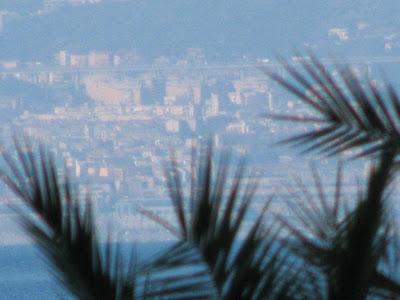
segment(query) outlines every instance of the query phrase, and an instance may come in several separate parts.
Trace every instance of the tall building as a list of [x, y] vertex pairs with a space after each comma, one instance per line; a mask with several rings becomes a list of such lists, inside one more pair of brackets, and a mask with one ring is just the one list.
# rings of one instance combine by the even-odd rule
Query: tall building
[[105, 52], [90, 52], [88, 56], [88, 65], [91, 67], [106, 67], [110, 65], [111, 59], [110, 54], [109, 54]]
[[4, 27], [4, 19], [3, 21], [4, 14], [3, 16], [3, 11], [0, 11], [0, 32], [2, 32]]
[[15, 14], [16, 13], [11, 12], [7, 10], [0, 10], [0, 32], [2, 32], [4, 28], [5, 22], [7, 17], [9, 17]]
[[64, 67], [67, 66], [68, 60], [67, 62], [68, 55], [66, 50], [61, 50], [61, 52], [60, 50], [56, 56], [56, 60], [58, 64], [59, 65]]

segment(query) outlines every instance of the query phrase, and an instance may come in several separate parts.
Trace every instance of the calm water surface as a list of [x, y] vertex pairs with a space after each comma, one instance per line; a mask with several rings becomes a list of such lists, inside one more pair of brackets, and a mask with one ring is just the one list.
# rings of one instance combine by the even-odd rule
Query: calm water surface
[[[50, 272], [51, 268], [46, 263], [39, 251], [33, 246], [0, 246], [0, 299], [39, 299], [43, 300], [52, 299], [73, 299], [57, 281], [53, 277]], [[157, 251], [166, 247], [169, 244], [165, 242], [150, 242], [152, 243], [126, 244], [123, 245], [124, 254], [129, 254], [134, 245], [138, 254], [144, 258], [151, 255], [155, 255]]]

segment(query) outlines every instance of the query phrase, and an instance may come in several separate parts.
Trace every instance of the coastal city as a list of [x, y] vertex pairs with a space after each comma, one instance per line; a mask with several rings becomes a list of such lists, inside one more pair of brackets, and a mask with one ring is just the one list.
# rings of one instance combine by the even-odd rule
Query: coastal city
[[[272, 115], [295, 115], [302, 117], [312, 114], [303, 103], [269, 78], [267, 73], [275, 73], [286, 78], [284, 63], [300, 69], [310, 61], [310, 53], [316, 54], [321, 62], [334, 77], [340, 77], [337, 68], [342, 64], [349, 64], [359, 78], [376, 78], [376, 85], [383, 85], [382, 69], [391, 80], [399, 80], [400, 36], [396, 27], [368, 17], [378, 8], [371, 0], [358, 19], [347, 13], [351, 4], [346, 3], [314, 4], [316, 9], [325, 12], [332, 10], [342, 11], [340, 22], [332, 15], [321, 23], [322, 14], [306, 20], [287, 17], [285, 25], [300, 32], [291, 34], [263, 1], [255, 2], [252, 10], [248, 12], [255, 19], [243, 19], [244, 24], [250, 24], [264, 33], [250, 44], [244, 39], [249, 33], [238, 34], [245, 27], [236, 24], [242, 2], [212, 1], [203, 6], [192, 3], [184, 7], [188, 15], [200, 15], [189, 23], [180, 12], [180, 3], [113, 0], [29, 0], [24, 5], [13, 2], [0, 6], [0, 137], [4, 150], [13, 151], [13, 137], [26, 138], [46, 146], [54, 155], [60, 170], [65, 165], [72, 177], [77, 190], [82, 197], [89, 194], [102, 234], [112, 222], [117, 239], [133, 240], [173, 238], [151, 218], [174, 224], [175, 220], [168, 193], [166, 173], [175, 157], [185, 187], [189, 187], [193, 151], [203, 149], [211, 140], [215, 158], [232, 156], [232, 168], [244, 159], [247, 170], [244, 181], [258, 181], [252, 209], [256, 214], [273, 195], [273, 210], [285, 214], [289, 184], [299, 185], [299, 179], [312, 191], [315, 184], [309, 165], [317, 161], [318, 171], [333, 182], [325, 182], [329, 195], [333, 191], [337, 161], [316, 153], [301, 155], [301, 149], [278, 143], [286, 138], [306, 132], [315, 125], [275, 120]], [[0, 210], [4, 229], [0, 234], [3, 243], [19, 243], [21, 234], [15, 232], [13, 214], [7, 207], [17, 199], [5, 186], [0, 185]], [[347, 167], [343, 183], [346, 194], [355, 193], [368, 168], [368, 164], [358, 161]], [[291, 4], [289, 12], [308, 16], [307, 6]], [[347, 55], [332, 56], [324, 49], [334, 49]], [[305, 51], [299, 53], [287, 44], [289, 40]], [[301, 34], [303, 27], [316, 29], [305, 36]], [[352, 153], [348, 151], [343, 158], [350, 157]], [[286, 50], [272, 52], [269, 48]]]
[[[200, 149], [211, 140], [214, 145], [215, 157], [229, 153], [236, 159], [245, 158], [249, 172], [247, 180], [257, 180], [259, 185], [255, 197], [254, 210], [260, 209], [272, 194], [278, 198], [276, 206], [277, 212], [282, 209], [286, 192], [283, 188], [293, 175], [306, 180], [308, 185], [312, 182], [306, 159], [289, 147], [276, 144], [282, 139], [307, 130], [305, 125], [273, 120], [267, 115], [278, 114], [296, 114], [304, 116], [310, 113], [296, 98], [284, 92], [267, 77], [266, 70], [284, 74], [284, 68], [279, 61], [261, 58], [251, 63], [245, 61], [232, 64], [208, 64], [202, 49], [189, 48], [184, 56], [174, 61], [167, 57], [159, 57], [151, 64], [140, 64], [140, 54], [132, 52], [92, 52], [78, 55], [64, 50], [56, 53], [52, 65], [39, 62], [31, 64], [9, 60], [0, 63], [2, 80], [10, 88], [4, 88], [1, 102], [2, 128], [1, 137], [3, 141], [11, 141], [14, 135], [25, 136], [46, 145], [55, 156], [61, 167], [64, 163], [73, 176], [81, 195], [89, 194], [98, 213], [99, 223], [106, 227], [111, 220], [124, 239], [150, 239], [165, 238], [165, 230], [150, 219], [156, 217], [173, 224], [175, 220], [168, 196], [165, 173], [173, 153], [186, 186], [190, 177], [192, 149]], [[353, 62], [354, 68], [361, 77], [374, 72], [374, 67], [387, 61], [381, 58]], [[334, 179], [335, 163], [322, 156], [314, 156], [310, 160], [318, 161], [325, 172], [331, 172]], [[13, 200], [13, 195], [2, 185], [1, 197], [3, 204]], [[289, 58], [289, 63], [300, 65], [310, 58], [305, 56]], [[355, 182], [349, 181], [345, 192], [352, 192], [356, 190]], [[346, 174], [350, 178], [357, 176], [358, 168]], [[25, 93], [19, 93], [20, 85], [24, 87]]]
[[333, 0], [329, 1], [255, 0], [0, 0], [0, 299], [219, 299], [223, 300], [306, 299], [400, 299], [400, 200], [400, 17], [400, 0]]

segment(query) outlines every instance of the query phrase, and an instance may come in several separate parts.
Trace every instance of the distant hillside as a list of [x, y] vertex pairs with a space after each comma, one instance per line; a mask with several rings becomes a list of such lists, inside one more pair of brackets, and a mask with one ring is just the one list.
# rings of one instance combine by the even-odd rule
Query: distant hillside
[[1, 0], [0, 3], [0, 10], [6, 10], [11, 11], [24, 15], [31, 13], [37, 10], [42, 6], [43, 0]]
[[[94, 49], [102, 50], [135, 49], [150, 56], [179, 54], [189, 47], [202, 47], [211, 59], [231, 59], [245, 54], [263, 56], [290, 51], [295, 47], [302, 49], [305, 44], [324, 52], [341, 51], [352, 54], [374, 54], [383, 52], [383, 36], [400, 30], [399, 22], [400, 6], [397, 0], [372, 1], [368, 0], [347, 1], [283, 0], [278, 1], [270, 0], [190, 0], [140, 0], [142, 1], [107, 2], [97, 5], [74, 7], [66, 7], [48, 15], [29, 17], [13, 21], [0, 35], [0, 57], [31, 57], [42, 58], [51, 56], [60, 49], [82, 52]], [[350, 41], [346, 43], [339, 43], [327, 35], [331, 27], [348, 27], [350, 31]]]

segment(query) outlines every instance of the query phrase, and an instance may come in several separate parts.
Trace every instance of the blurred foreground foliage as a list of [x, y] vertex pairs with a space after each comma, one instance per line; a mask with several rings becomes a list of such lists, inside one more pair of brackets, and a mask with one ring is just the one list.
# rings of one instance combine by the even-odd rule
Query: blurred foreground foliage
[[45, 255], [57, 279], [78, 299], [352, 299], [400, 299], [399, 257], [397, 226], [388, 201], [396, 196], [389, 188], [398, 171], [400, 103], [394, 88], [389, 84], [381, 91], [372, 80], [361, 81], [347, 65], [337, 65], [339, 76], [333, 77], [312, 54], [311, 59], [303, 62], [297, 68], [282, 60], [289, 75], [288, 80], [275, 73], [265, 70], [270, 78], [291, 92], [314, 111], [310, 116], [286, 115], [268, 115], [273, 118], [312, 124], [310, 131], [292, 137], [282, 142], [300, 146], [304, 152], [315, 152], [333, 156], [353, 150], [353, 159], [361, 157], [370, 161], [370, 167], [364, 187], [360, 189], [351, 206], [343, 196], [343, 162], [337, 166], [334, 195], [328, 195], [318, 171], [312, 168], [315, 187], [305, 187], [300, 180], [295, 186], [286, 186], [292, 198], [287, 203], [289, 214], [275, 214], [270, 209], [271, 199], [267, 200], [256, 216], [249, 217], [253, 195], [258, 182], [244, 181], [246, 171], [243, 163], [232, 169], [228, 155], [215, 156], [211, 143], [193, 154], [191, 178], [184, 183], [179, 170], [179, 159], [172, 157], [165, 174], [177, 224], [169, 224], [150, 213], [144, 213], [176, 236], [176, 242], [151, 261], [136, 261], [134, 257], [128, 262], [122, 256], [119, 246], [99, 243], [89, 197], [82, 198], [73, 190], [67, 170], [62, 180], [50, 154], [42, 147], [33, 147], [28, 140], [15, 140], [16, 153], [2, 152], [6, 165], [2, 173], [2, 179], [24, 203], [28, 210], [15, 207], [21, 224]]

